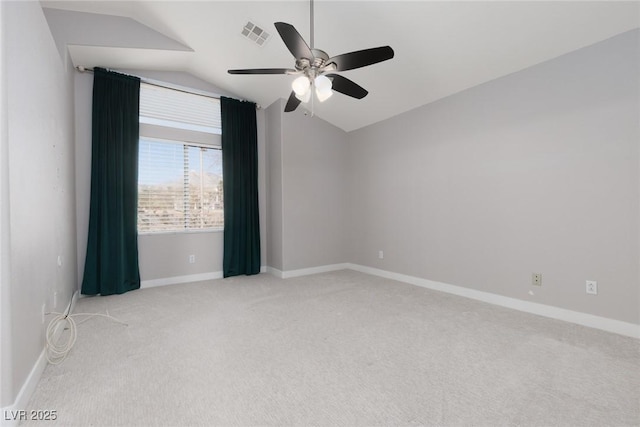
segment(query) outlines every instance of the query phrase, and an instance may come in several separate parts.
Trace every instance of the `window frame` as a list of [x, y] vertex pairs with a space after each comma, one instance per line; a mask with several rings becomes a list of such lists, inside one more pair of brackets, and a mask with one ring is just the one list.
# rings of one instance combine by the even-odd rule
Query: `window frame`
[[[196, 126], [182, 125], [178, 122], [176, 127], [171, 127], [171, 120], [157, 120], [141, 114], [139, 118], [139, 141], [145, 140], [177, 145], [183, 148], [196, 148], [220, 151], [220, 157], [222, 152], [221, 135], [221, 128], [210, 127], [210, 132], [204, 131]], [[204, 233], [218, 233], [224, 231], [224, 218], [221, 226], [202, 228], [188, 228], [169, 230], [149, 230], [141, 231], [139, 225], [140, 217], [139, 212], [140, 198], [138, 197], [137, 207], [138, 219], [136, 223], [136, 230], [139, 235], [158, 235]], [[137, 193], [140, 194], [140, 172], [138, 172]], [[185, 92], [184, 90], [162, 87], [164, 89], [172, 91]], [[192, 93], [193, 96], [213, 97], [197, 93]], [[184, 164], [183, 168], [188, 168], [188, 164]], [[140, 158], [137, 166], [140, 168]], [[224, 216], [224, 201], [222, 211]], [[220, 171], [223, 180], [222, 170]], [[147, 84], [151, 86], [157, 85]]]

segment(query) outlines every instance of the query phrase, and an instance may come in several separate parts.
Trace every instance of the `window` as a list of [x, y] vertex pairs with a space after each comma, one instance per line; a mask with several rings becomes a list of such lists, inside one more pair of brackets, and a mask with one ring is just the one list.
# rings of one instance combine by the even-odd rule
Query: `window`
[[222, 229], [223, 223], [222, 160], [220, 142], [220, 105], [218, 99], [155, 86], [142, 83], [140, 95], [140, 130], [138, 186], [138, 232], [143, 233]]

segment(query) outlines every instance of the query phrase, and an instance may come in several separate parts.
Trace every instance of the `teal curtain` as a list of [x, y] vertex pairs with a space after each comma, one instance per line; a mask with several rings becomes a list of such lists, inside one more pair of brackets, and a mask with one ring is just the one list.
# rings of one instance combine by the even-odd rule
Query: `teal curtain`
[[137, 235], [137, 193], [140, 79], [97, 68], [94, 73], [92, 119], [92, 149], [90, 211], [88, 242], [81, 294], [94, 295], [120, 294], [140, 287]]
[[260, 242], [258, 200], [258, 175], [257, 142], [256, 107], [254, 103], [221, 97], [223, 180], [224, 210], [224, 240], [223, 277], [258, 274], [260, 270]]

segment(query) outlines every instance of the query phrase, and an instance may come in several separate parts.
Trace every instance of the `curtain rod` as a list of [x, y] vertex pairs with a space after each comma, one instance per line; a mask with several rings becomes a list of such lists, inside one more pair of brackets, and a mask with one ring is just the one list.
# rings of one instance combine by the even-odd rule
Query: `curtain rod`
[[[220, 96], [216, 96], [214, 95], [201, 93], [180, 88], [173, 87], [165, 84], [162, 84], [156, 81], [153, 81], [147, 78], [125, 73], [117, 72], [139, 78], [143, 82], [150, 85], [163, 88], [179, 91], [185, 93], [197, 95], [211, 98], [220, 100]], [[93, 73], [93, 69], [79, 65], [74, 68], [79, 72], [84, 73], [84, 72]], [[260, 105], [256, 103], [256, 108], [261, 109]]]

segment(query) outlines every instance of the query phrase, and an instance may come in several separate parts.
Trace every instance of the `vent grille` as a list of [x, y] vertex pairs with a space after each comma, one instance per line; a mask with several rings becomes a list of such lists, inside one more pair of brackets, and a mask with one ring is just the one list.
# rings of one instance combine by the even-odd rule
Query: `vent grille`
[[267, 42], [270, 37], [270, 34], [260, 27], [249, 20], [246, 25], [242, 28], [241, 34], [248, 39], [260, 46], [262, 46]]

